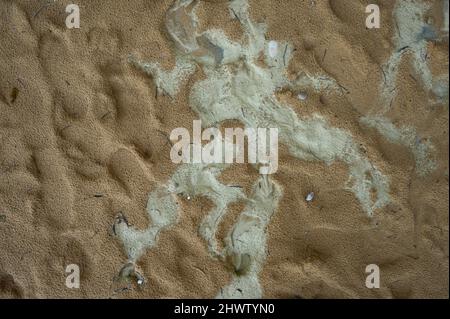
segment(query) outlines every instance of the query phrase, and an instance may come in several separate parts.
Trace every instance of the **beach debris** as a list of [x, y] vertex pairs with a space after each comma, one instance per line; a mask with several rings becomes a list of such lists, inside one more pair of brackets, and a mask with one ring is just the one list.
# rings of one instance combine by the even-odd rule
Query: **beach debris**
[[113, 223], [112, 230], [114, 235], [117, 235], [116, 229], [116, 225], [118, 225], [122, 223], [125, 223], [128, 227], [129, 225], [128, 220], [126, 218], [123, 214], [122, 212], [119, 212], [116, 217], [115, 220], [114, 225]]
[[268, 44], [268, 51], [269, 55], [271, 58], [275, 58], [277, 56], [278, 52], [278, 44], [277, 42], [272, 40]]
[[18, 96], [19, 92], [18, 88], [16, 87], [15, 86], [12, 90], [10, 95], [11, 99], [11, 103], [13, 104], [16, 100]]
[[249, 254], [244, 254], [236, 253], [236, 252], [230, 255], [231, 263], [233, 264], [235, 272], [238, 275], [243, 275], [249, 271], [251, 263], [251, 255]]
[[311, 202], [313, 201], [315, 197], [315, 193], [313, 192], [309, 192], [311, 193], [308, 193], [305, 199], [307, 202]]
[[143, 275], [135, 269], [134, 275], [136, 282], [139, 286], [143, 286], [146, 282], [146, 281]]
[[2, 214], [0, 214], [0, 222], [5, 222], [6, 220], [6, 215]]
[[112, 290], [116, 293], [131, 290], [134, 284], [137, 284], [138, 287], [142, 287], [146, 282], [146, 281], [142, 274], [137, 269], [137, 265], [133, 262], [127, 262], [120, 270], [118, 275], [114, 277], [113, 282], [113, 286], [118, 287]]
[[193, 1], [191, 0], [176, 0], [172, 7], [168, 11], [166, 17], [166, 27], [174, 42], [177, 48], [186, 54], [195, 52], [200, 49], [196, 39], [197, 20], [194, 14], [192, 5]]
[[58, 0], [47, 0], [47, 2], [40, 7], [33, 15], [33, 18], [36, 18], [39, 13], [45, 8], [46, 8], [57, 1]]
[[120, 278], [124, 278], [128, 279], [129, 278], [134, 274], [135, 268], [135, 264], [131, 262], [129, 262], [123, 266], [119, 272], [119, 276]]
[[298, 97], [298, 99], [303, 101], [307, 99], [308, 96], [306, 92], [300, 92], [297, 97]]

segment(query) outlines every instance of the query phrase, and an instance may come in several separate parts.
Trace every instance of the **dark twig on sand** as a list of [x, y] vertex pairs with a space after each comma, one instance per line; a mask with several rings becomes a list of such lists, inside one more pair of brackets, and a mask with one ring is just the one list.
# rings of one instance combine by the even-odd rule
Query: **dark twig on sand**
[[327, 48], [325, 48], [323, 56], [321, 62], [323, 63], [325, 59], [327, 52]]
[[102, 121], [104, 118], [110, 114], [111, 114], [111, 111], [108, 111], [108, 112], [104, 114], [101, 118]]
[[239, 17], [233, 8], [231, 8], [231, 10], [233, 13], [235, 17], [239, 22], [239, 23], [243, 24], [242, 23]]
[[383, 75], [384, 83], [386, 83], [386, 74], [382, 66], [379, 65], [379, 67]]
[[166, 139], [168, 142], [164, 145], [167, 145], [169, 142], [173, 147], [173, 144], [169, 137], [167, 133], [162, 131], [158, 129], [156, 131], [163, 135]]
[[48, 2], [43, 5], [34, 13], [33, 18], [36, 18], [37, 16], [41, 11], [49, 6], [55, 2], [57, 1], [55, 0], [49, 0]]
[[288, 48], [288, 44], [286, 44], [285, 49], [283, 55], [283, 63], [285, 67], [286, 65], [286, 56]]

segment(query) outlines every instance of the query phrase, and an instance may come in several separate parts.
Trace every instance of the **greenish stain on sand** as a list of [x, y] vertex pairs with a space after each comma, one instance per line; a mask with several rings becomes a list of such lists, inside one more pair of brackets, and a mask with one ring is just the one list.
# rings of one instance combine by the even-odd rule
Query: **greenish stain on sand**
[[[361, 124], [374, 129], [390, 142], [408, 147], [412, 153], [416, 163], [415, 170], [419, 177], [423, 177], [435, 170], [437, 165], [431, 154], [435, 149], [430, 140], [421, 138], [413, 127], [406, 126], [396, 127], [386, 115], [391, 109], [398, 92], [397, 86], [398, 72], [402, 62], [408, 58], [420, 80], [425, 92], [434, 94], [434, 99], [430, 102], [439, 103], [448, 102], [448, 85], [449, 79], [448, 72], [434, 77], [428, 65], [429, 61], [428, 46], [429, 41], [439, 41], [439, 36], [434, 27], [425, 21], [426, 14], [430, 7], [429, 3], [417, 0], [403, 0], [397, 1], [393, 14], [393, 19], [395, 23], [395, 31], [393, 37], [394, 51], [383, 67], [383, 80], [381, 84], [381, 108], [373, 113], [377, 115], [367, 115], [360, 119]], [[443, 3], [443, 19], [448, 21], [448, 1]]]
[[[322, 116], [314, 114], [307, 118], [299, 118], [290, 106], [276, 99], [276, 92], [287, 89], [297, 94], [307, 89], [327, 93], [333, 92], [340, 93], [340, 87], [333, 79], [325, 75], [313, 75], [303, 72], [291, 80], [287, 75], [287, 69], [293, 53], [293, 48], [289, 43], [279, 42], [276, 49], [273, 43], [265, 39], [267, 25], [253, 22], [250, 18], [248, 0], [234, 0], [229, 2], [230, 15], [239, 21], [243, 29], [243, 41], [235, 42], [227, 38], [222, 30], [213, 29], [197, 34], [196, 4], [191, 0], [177, 0], [168, 12], [166, 26], [175, 46], [176, 64], [172, 70], [165, 70], [156, 62], [145, 63], [130, 55], [130, 62], [152, 77], [159, 93], [175, 97], [185, 80], [200, 67], [206, 78], [195, 83], [190, 93], [190, 105], [197, 113], [205, 127], [216, 126], [227, 120], [238, 120], [249, 128], [278, 128], [281, 142], [287, 145], [292, 156], [306, 161], [322, 161], [329, 164], [340, 160], [349, 166], [349, 178], [346, 188], [353, 192], [368, 216], [389, 202], [389, 181], [360, 151], [349, 132], [330, 126]], [[266, 229], [282, 195], [282, 188], [268, 175], [261, 175], [255, 182], [252, 195], [248, 197], [238, 188], [219, 183], [218, 178], [228, 164], [184, 164], [179, 167], [163, 190], [163, 196], [151, 194], [147, 210], [154, 225], [144, 231], [139, 231], [122, 222], [117, 228], [117, 234], [124, 244], [130, 260], [134, 262], [149, 248], [155, 245], [158, 232], [176, 222], [178, 210], [172, 194], [190, 196], [206, 196], [216, 205], [202, 221], [199, 231], [207, 243], [211, 255], [233, 265], [235, 270], [231, 283], [218, 292], [217, 298], [258, 298], [263, 296], [258, 276], [266, 257]], [[225, 249], [219, 250], [216, 239], [217, 229], [230, 204], [239, 201], [244, 201], [247, 205], [225, 239]], [[265, 66], [258, 62], [262, 54]]]

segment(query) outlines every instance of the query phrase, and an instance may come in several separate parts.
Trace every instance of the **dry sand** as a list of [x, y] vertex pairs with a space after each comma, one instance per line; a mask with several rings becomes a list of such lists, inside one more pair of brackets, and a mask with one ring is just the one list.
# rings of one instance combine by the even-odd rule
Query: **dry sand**
[[[127, 57], [131, 52], [146, 61], [159, 61], [166, 69], [174, 65], [173, 47], [164, 26], [164, 17], [173, 0], [77, 0], [81, 10], [81, 28], [69, 30], [65, 25], [67, 0], [59, 0], [38, 11], [46, 1], [0, 0], [0, 297], [54, 298], [136, 298], [212, 298], [232, 279], [229, 267], [210, 256], [198, 232], [199, 223], [213, 204], [204, 198], [179, 199], [182, 210], [177, 224], [161, 233], [156, 247], [147, 251], [138, 264], [147, 281], [143, 287], [119, 292], [113, 281], [126, 259], [122, 246], [112, 235], [111, 227], [118, 212], [123, 212], [134, 226], [143, 229], [149, 224], [145, 210], [149, 192], [169, 179], [177, 167], [169, 158], [170, 146], [166, 136], [176, 127], [192, 128], [192, 121], [199, 117], [189, 108], [188, 95], [193, 83], [204, 75], [197, 71], [174, 99], [156, 95], [154, 81], [127, 63]], [[396, 28], [392, 18], [395, 1], [293, 0], [254, 0], [249, 2], [252, 19], [268, 23], [268, 38], [289, 41], [297, 48], [288, 71], [294, 74], [302, 71], [330, 75], [347, 90], [346, 94], [319, 95], [310, 91], [305, 104], [286, 92], [278, 97], [290, 103], [300, 117], [316, 113], [323, 115], [333, 126], [348, 130], [364, 148], [368, 158], [390, 179], [391, 203], [368, 218], [353, 193], [343, 188], [348, 176], [348, 167], [339, 162], [332, 164], [302, 161], [290, 156], [285, 146], [281, 146], [278, 172], [273, 177], [283, 188], [283, 196], [268, 228], [268, 256], [259, 277], [266, 298], [449, 298], [448, 251], [448, 101], [432, 102], [406, 57], [400, 66], [397, 97], [388, 116], [395, 124], [413, 126], [422, 138], [431, 141], [437, 169], [423, 177], [417, 175], [413, 154], [407, 147], [389, 142], [376, 131], [362, 126], [358, 119], [379, 107], [381, 68], [394, 50], [393, 35]], [[202, 29], [219, 26], [233, 39], [240, 38], [240, 24], [228, 14], [227, 1], [201, 1], [198, 15]], [[242, 185], [248, 194], [258, 172], [247, 165], [234, 165], [221, 176], [222, 182]], [[433, 74], [440, 74], [448, 69], [448, 41], [429, 41], [429, 64]], [[371, 1], [381, 5], [382, 22], [380, 30], [366, 30], [364, 8]], [[367, 289], [365, 285], [365, 266], [376, 263], [381, 269], [381, 289]], [[81, 289], [67, 289], [65, 266], [78, 263], [81, 269]], [[219, 230], [219, 242], [232, 226], [244, 205], [232, 205]], [[435, 0], [429, 14], [437, 24], [441, 23], [441, 1]], [[312, 203], [305, 203], [305, 197], [312, 190], [317, 195]]]

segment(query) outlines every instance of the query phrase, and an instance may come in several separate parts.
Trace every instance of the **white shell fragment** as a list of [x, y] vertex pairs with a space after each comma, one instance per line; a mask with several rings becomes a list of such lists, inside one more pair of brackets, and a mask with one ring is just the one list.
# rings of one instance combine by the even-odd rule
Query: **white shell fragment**
[[268, 44], [268, 51], [271, 58], [273, 58], [277, 56], [278, 50], [278, 44], [277, 42], [272, 40]]
[[310, 192], [306, 197], [305, 200], [308, 202], [314, 201], [313, 200], [315, 196], [314, 192]]
[[307, 97], [307, 93], [303, 92], [302, 92], [298, 94], [298, 99], [304, 101], [302, 100], [306, 100], [308, 96]]

